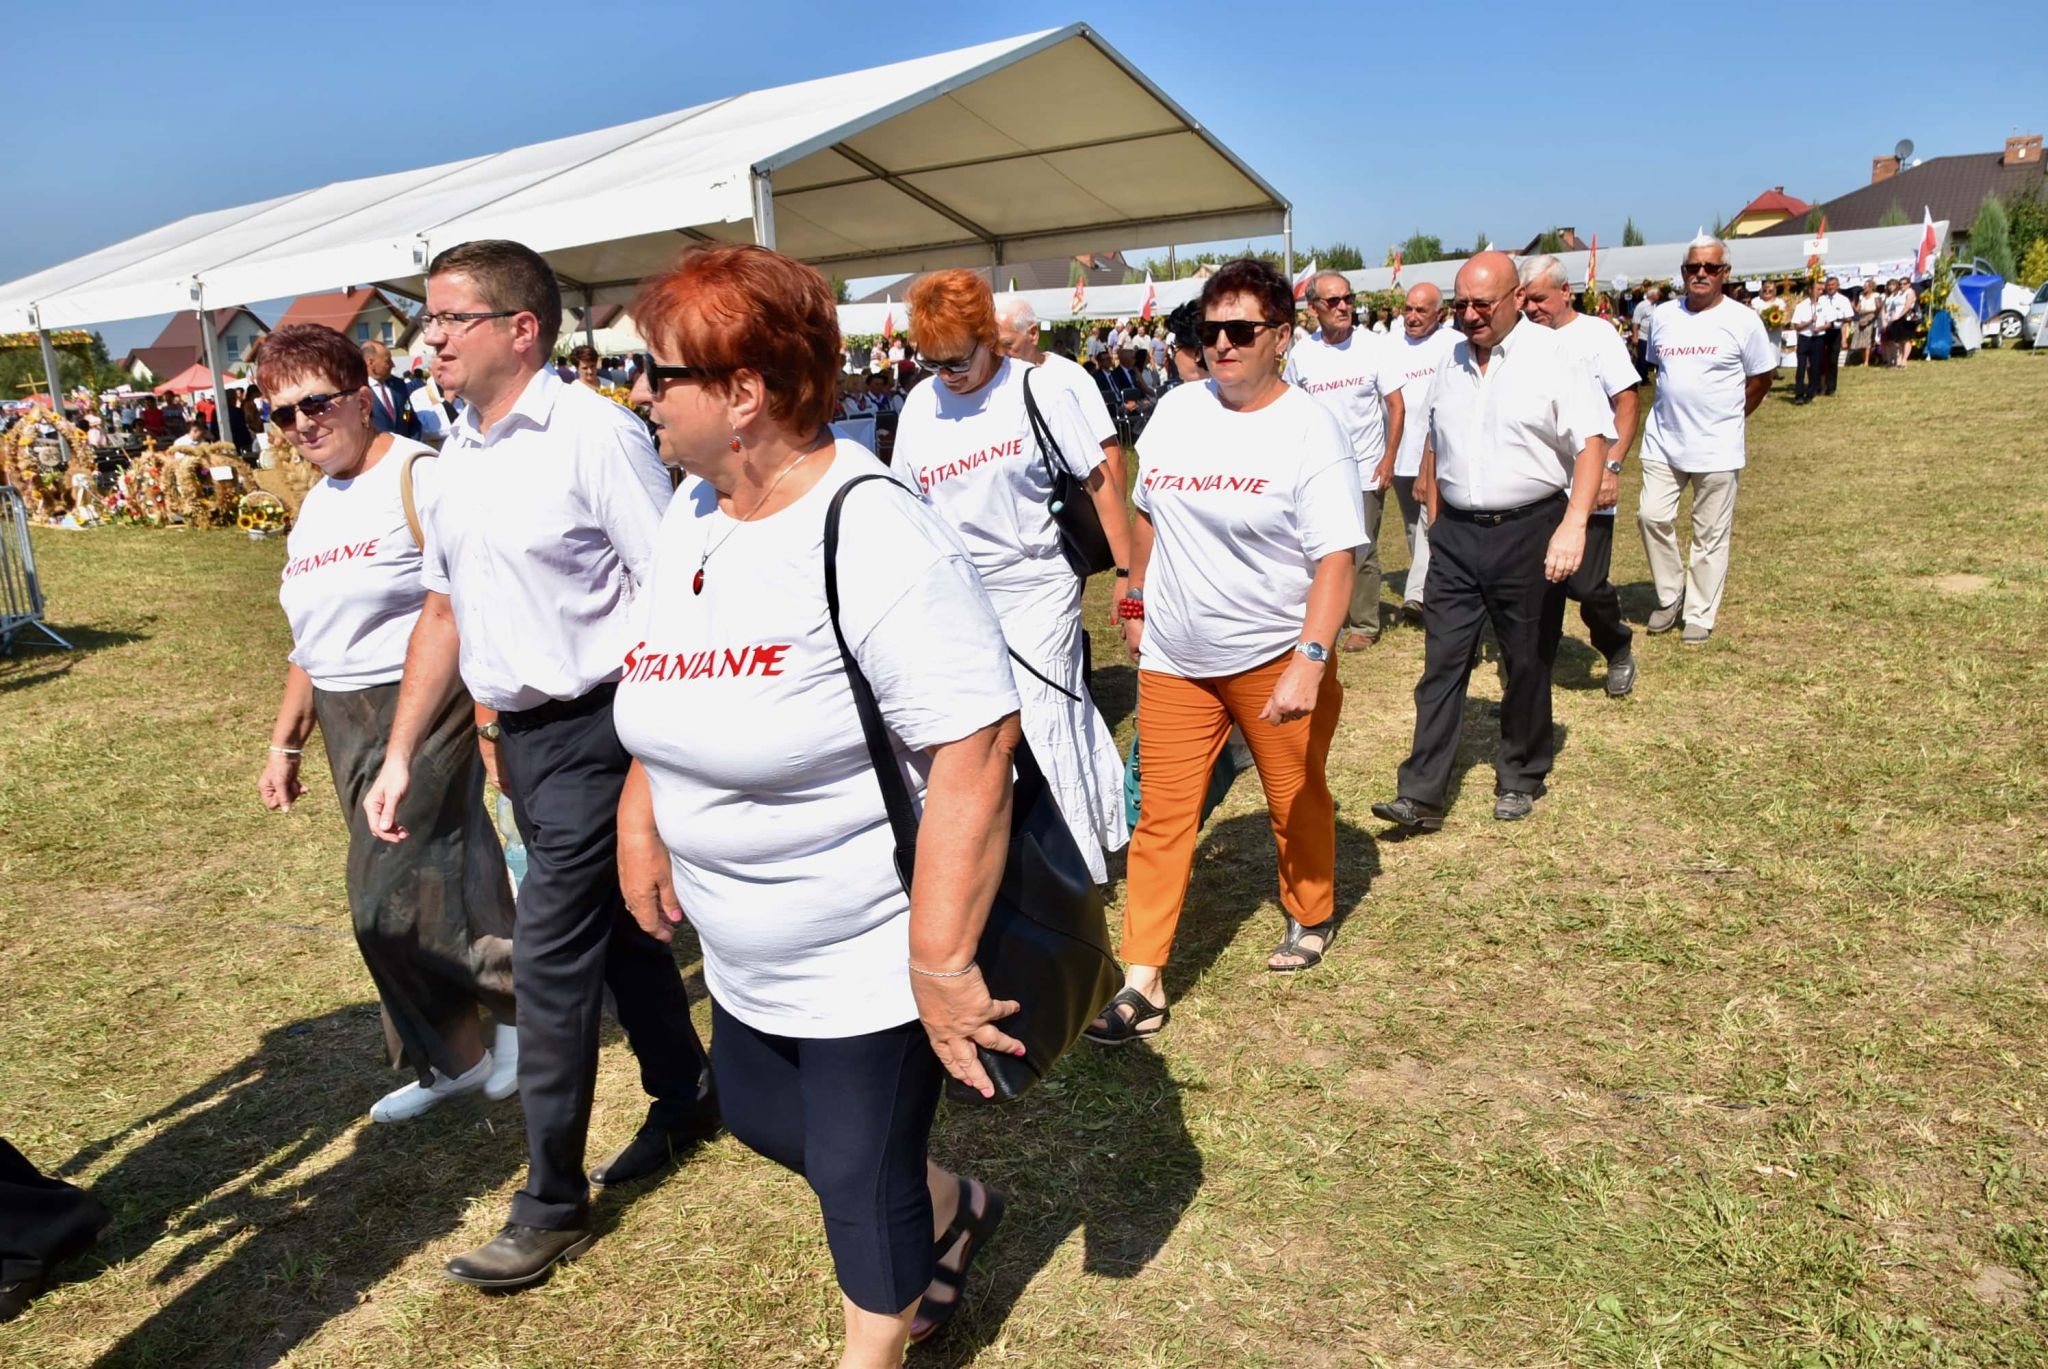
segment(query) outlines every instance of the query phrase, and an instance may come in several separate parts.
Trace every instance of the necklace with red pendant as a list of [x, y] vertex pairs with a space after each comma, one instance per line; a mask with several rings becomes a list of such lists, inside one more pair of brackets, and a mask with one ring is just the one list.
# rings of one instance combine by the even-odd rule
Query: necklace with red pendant
[[807, 459], [813, 452], [807, 451], [786, 467], [776, 478], [762, 498], [746, 516], [735, 521], [732, 527], [703, 553], [691, 583], [693, 595], [702, 595], [706, 577], [706, 567], [710, 558], [740, 527], [751, 521], [769, 501], [784, 479]]

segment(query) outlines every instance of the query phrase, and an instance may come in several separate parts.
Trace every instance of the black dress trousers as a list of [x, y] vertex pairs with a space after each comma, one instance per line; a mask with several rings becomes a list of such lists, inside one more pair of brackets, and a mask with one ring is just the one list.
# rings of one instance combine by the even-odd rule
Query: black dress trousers
[[557, 1231], [587, 1222], [589, 1193], [584, 1163], [598, 1054], [603, 989], [612, 988], [618, 1017], [640, 1066], [643, 1088], [654, 1099], [648, 1120], [670, 1128], [681, 1128], [708, 1092], [708, 1061], [691, 1021], [683, 982], [670, 948], [641, 929], [625, 908], [616, 867], [617, 807], [631, 758], [616, 737], [612, 705], [615, 686], [606, 684], [577, 700], [501, 715], [500, 763], [511, 788], [529, 867], [517, 893], [513, 961], [520, 1054], [518, 1073], [530, 1156], [529, 1182], [513, 1199], [512, 1221]]
[[1824, 330], [1820, 335], [1820, 352], [1818, 360], [1818, 393], [1832, 396], [1836, 391], [1838, 366], [1841, 348], [1841, 329], [1837, 326]]
[[43, 1175], [8, 1142], [0, 1138], [0, 1285], [32, 1284], [46, 1277], [56, 1264], [87, 1249], [109, 1220], [109, 1212], [97, 1199], [72, 1184]]
[[[1584, 555], [1578, 570], [1564, 582], [1565, 597], [1579, 604], [1579, 613], [1596, 651], [1610, 661], [1632, 643], [1633, 632], [1623, 619], [1618, 593], [1610, 579], [1615, 517], [1596, 513], [1588, 519]], [[1562, 601], [1559, 601], [1556, 632], [1562, 637]], [[1554, 660], [1556, 642], [1554, 638], [1550, 648]]]
[[1564, 602], [1565, 585], [1545, 580], [1544, 562], [1549, 540], [1561, 522], [1567, 503], [1561, 495], [1521, 516], [1493, 524], [1491, 515], [1466, 513], [1445, 504], [1431, 527], [1431, 555], [1424, 600], [1425, 665], [1415, 692], [1416, 719], [1413, 749], [1398, 774], [1398, 794], [1433, 808], [1443, 808], [1463, 727], [1465, 702], [1474, 653], [1486, 622], [1492, 622], [1506, 675], [1496, 767], [1496, 793], [1515, 791], [1540, 795], [1553, 760], [1551, 680]]

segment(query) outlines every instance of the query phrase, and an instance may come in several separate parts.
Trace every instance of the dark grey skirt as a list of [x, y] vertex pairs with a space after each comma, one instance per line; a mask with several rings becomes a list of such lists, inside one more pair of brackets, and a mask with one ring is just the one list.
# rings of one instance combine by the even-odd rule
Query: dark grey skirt
[[452, 1077], [463, 1070], [448, 1048], [448, 1033], [482, 1006], [511, 1021], [514, 898], [500, 842], [483, 803], [484, 770], [473, 728], [473, 702], [459, 689], [422, 740], [397, 820], [410, 834], [402, 843], [386, 843], [371, 832], [362, 801], [381, 768], [400, 686], [391, 684], [350, 691], [314, 690], [314, 707], [350, 835], [346, 882], [357, 942], [407, 1062], [427, 1084], [429, 1065]]

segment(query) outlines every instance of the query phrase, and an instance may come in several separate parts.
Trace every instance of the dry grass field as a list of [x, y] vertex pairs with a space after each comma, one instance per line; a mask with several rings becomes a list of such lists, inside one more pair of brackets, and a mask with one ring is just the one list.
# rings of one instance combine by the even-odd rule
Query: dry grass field
[[[1775, 393], [1754, 421], [1722, 628], [1704, 649], [1642, 638], [1635, 697], [1610, 702], [1575, 618], [1558, 671], [1559, 768], [1532, 821], [1490, 820], [1490, 670], [1477, 675], [1462, 763], [1476, 764], [1442, 834], [1397, 842], [1368, 814], [1407, 748], [1422, 642], [1410, 628], [1341, 663], [1348, 696], [1335, 755], [1343, 932], [1323, 968], [1291, 978], [1261, 968], [1280, 926], [1262, 806], [1247, 776], [1205, 833], [1176, 964], [1174, 1022], [1152, 1048], [1078, 1052], [1047, 1087], [1012, 1109], [942, 1114], [940, 1156], [1007, 1189], [1012, 1213], [947, 1337], [911, 1357], [927, 1366], [2022, 1365], [2048, 1361], [2048, 358], [2010, 353], [1843, 379], [1840, 397], [1800, 410]], [[321, 762], [308, 755], [312, 794], [288, 817], [263, 813], [253, 793], [287, 644], [273, 592], [283, 546], [197, 531], [38, 533], [52, 622], [81, 648], [0, 660], [0, 1131], [33, 1159], [98, 1191], [116, 1216], [98, 1251], [0, 1338], [4, 1366], [781, 1366], [830, 1364], [840, 1310], [809, 1190], [721, 1137], [663, 1182], [605, 1196], [591, 1254], [528, 1294], [486, 1299], [439, 1276], [443, 1260], [493, 1233], [524, 1170], [518, 1105], [452, 1104], [409, 1126], [369, 1126], [367, 1106], [388, 1087], [371, 989], [346, 928], [342, 828]], [[615, 1038], [604, 1053], [592, 1147], [602, 1155], [635, 1127], [642, 1103], [629, 1054]], [[1635, 622], [1651, 605], [1628, 477], [1614, 575]], [[1099, 669], [1104, 708], [1128, 737], [1132, 672]]]

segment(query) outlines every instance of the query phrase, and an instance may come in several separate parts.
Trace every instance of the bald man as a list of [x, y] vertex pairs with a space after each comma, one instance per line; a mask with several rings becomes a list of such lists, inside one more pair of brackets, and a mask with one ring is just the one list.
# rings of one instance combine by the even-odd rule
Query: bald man
[[1357, 553], [1357, 571], [1339, 646], [1344, 651], [1362, 651], [1377, 642], [1381, 630], [1379, 536], [1385, 491], [1390, 483], [1405, 416], [1404, 403], [1390, 366], [1392, 354], [1387, 339], [1356, 327], [1356, 298], [1350, 281], [1341, 272], [1329, 271], [1315, 277], [1306, 295], [1317, 326], [1314, 332], [1296, 339], [1289, 350], [1282, 378], [1315, 398], [1337, 418], [1351, 444], [1357, 464], [1369, 543]]
[[1428, 436], [1427, 396], [1435, 371], [1459, 339], [1455, 329], [1446, 327], [1442, 296], [1438, 286], [1426, 283], [1413, 286], [1406, 295], [1398, 340], [1389, 345], [1395, 359], [1391, 365], [1406, 409], [1393, 472], [1393, 485], [1412, 559], [1403, 591], [1402, 620], [1421, 624], [1429, 559], [1426, 511], [1416, 489]]
[[370, 341], [360, 347], [369, 373], [372, 423], [376, 431], [394, 433], [402, 437], [419, 440], [423, 426], [411, 408], [408, 387], [393, 378], [393, 362], [388, 348], [380, 342]]
[[1425, 609], [1425, 667], [1417, 687], [1414, 748], [1400, 769], [1397, 798], [1373, 805], [1374, 814], [1412, 832], [1441, 828], [1475, 648], [1489, 618], [1499, 642], [1505, 677], [1496, 776], [1496, 820], [1526, 819], [1543, 793], [1553, 757], [1551, 677], [1558, 638], [1546, 625], [1562, 612], [1564, 583], [1579, 567], [1607, 448], [1608, 408], [1588, 369], [1554, 332], [1522, 321], [1516, 265], [1504, 252], [1474, 255], [1458, 273], [1452, 313], [1463, 335], [1431, 380], [1427, 404], [1431, 436], [1421, 478], [1429, 504], [1431, 560]]
[[1072, 360], [1043, 349], [1040, 344], [1040, 324], [1030, 303], [1015, 294], [997, 296], [995, 301], [998, 329], [998, 350], [1010, 358], [1040, 368], [1047, 380], [1075, 396], [1091, 434], [1102, 449], [1112, 489], [1128, 490], [1118, 430], [1094, 373]]

